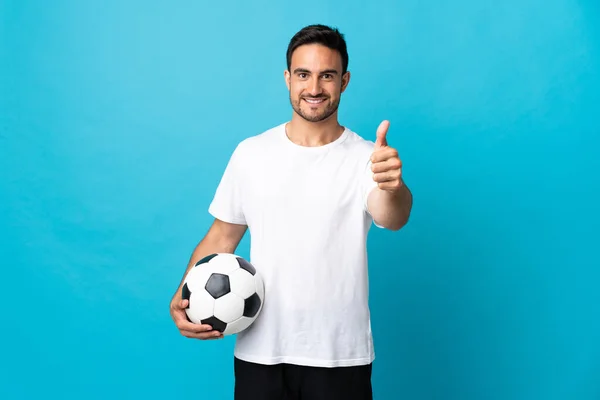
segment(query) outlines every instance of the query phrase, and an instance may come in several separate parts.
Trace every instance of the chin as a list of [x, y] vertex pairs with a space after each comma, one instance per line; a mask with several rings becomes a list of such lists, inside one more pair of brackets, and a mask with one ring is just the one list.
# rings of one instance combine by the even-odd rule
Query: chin
[[310, 122], [316, 123], [318, 122], [322, 122], [326, 120], [331, 116], [329, 115], [323, 115], [325, 114], [317, 115], [312, 115], [309, 113], [304, 113], [299, 115], [301, 116], [301, 117]]

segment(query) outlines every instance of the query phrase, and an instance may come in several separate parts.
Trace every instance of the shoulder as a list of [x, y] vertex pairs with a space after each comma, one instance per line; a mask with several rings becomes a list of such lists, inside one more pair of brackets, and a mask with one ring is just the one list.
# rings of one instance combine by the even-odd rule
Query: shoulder
[[348, 132], [348, 137], [346, 141], [346, 146], [349, 151], [360, 160], [367, 162], [370, 158], [374, 148], [375, 142], [366, 139], [358, 133], [354, 131], [347, 128]]
[[238, 143], [234, 151], [235, 158], [244, 157], [253, 157], [267, 153], [277, 144], [285, 125], [281, 124], [261, 132], [247, 137]]

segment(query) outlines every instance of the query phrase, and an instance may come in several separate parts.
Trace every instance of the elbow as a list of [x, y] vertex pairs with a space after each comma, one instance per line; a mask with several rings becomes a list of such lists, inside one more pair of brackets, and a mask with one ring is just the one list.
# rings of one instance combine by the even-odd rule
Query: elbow
[[410, 202], [408, 207], [407, 207], [400, 213], [395, 216], [395, 218], [391, 219], [388, 223], [387, 229], [394, 231], [398, 231], [408, 224], [411, 213], [412, 207], [412, 202]]
[[398, 231], [404, 227], [408, 223], [409, 219], [409, 214], [398, 218], [392, 219], [391, 218], [386, 220], [384, 219], [374, 220], [376, 224], [388, 230], [393, 231]]
[[404, 205], [401, 210], [397, 215], [392, 224], [389, 230], [397, 231], [401, 229], [408, 224], [409, 220], [412, 210], [412, 206], [413, 202], [412, 193], [405, 186], [406, 190], [406, 195], [405, 199], [403, 203]]
[[385, 192], [375, 190], [371, 192], [368, 201], [369, 210], [375, 221], [379, 226], [392, 231], [398, 231], [407, 225], [412, 209], [412, 205], [413, 201], [411, 193], [405, 185], [403, 191], [399, 195], [389, 196]]
[[406, 217], [401, 219], [390, 224], [389, 228], [388, 226], [387, 228], [392, 231], [398, 231], [404, 227], [406, 225], [407, 225], [409, 219], [408, 216]]

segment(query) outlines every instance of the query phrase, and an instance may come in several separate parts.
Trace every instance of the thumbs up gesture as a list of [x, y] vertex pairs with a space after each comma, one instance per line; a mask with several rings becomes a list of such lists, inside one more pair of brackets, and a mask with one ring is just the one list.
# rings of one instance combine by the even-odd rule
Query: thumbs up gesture
[[398, 155], [397, 150], [387, 145], [387, 133], [390, 125], [389, 121], [383, 121], [379, 126], [376, 133], [376, 139], [373, 153], [371, 157], [373, 177], [374, 181], [377, 182], [379, 189], [394, 193], [399, 191], [403, 184], [402, 177], [402, 163]]

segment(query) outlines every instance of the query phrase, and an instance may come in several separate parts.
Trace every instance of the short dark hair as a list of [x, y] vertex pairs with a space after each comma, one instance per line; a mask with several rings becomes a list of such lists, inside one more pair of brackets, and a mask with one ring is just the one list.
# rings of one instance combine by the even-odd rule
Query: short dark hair
[[322, 24], [313, 24], [303, 28], [293, 36], [289, 43], [286, 56], [287, 58], [287, 67], [289, 72], [293, 52], [301, 45], [314, 44], [320, 44], [325, 46], [340, 53], [342, 60], [342, 74], [347, 72], [348, 64], [348, 58], [347, 45], [343, 34], [341, 34], [337, 28], [333, 28]]

